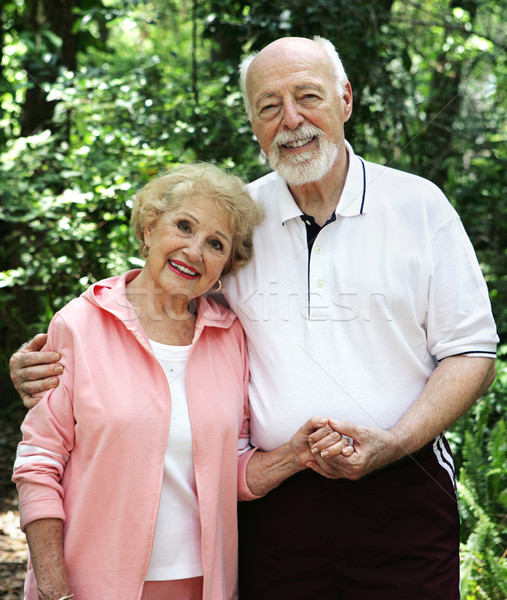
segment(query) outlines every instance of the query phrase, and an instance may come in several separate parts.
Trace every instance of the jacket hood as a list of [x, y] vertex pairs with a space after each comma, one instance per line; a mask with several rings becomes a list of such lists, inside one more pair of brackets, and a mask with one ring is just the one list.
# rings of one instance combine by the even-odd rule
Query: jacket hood
[[[119, 276], [107, 278], [96, 283], [89, 287], [81, 296], [95, 306], [110, 313], [123, 322], [128, 329], [135, 331], [143, 330], [136, 311], [132, 306], [127, 298], [126, 289], [126, 284], [136, 278], [142, 270], [137, 269], [128, 271]], [[205, 296], [202, 296], [196, 299], [197, 317], [196, 330], [202, 330], [205, 326], [224, 328], [229, 328], [236, 318], [235, 314], [228, 308]]]

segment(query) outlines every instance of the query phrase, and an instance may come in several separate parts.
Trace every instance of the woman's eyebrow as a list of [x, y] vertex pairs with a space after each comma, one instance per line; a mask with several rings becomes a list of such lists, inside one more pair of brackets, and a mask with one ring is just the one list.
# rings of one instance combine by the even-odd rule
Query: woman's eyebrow
[[[190, 218], [195, 222], [200, 225], [200, 222], [198, 218], [194, 215], [185, 211], [183, 211], [178, 214], [180, 215], [184, 215]], [[213, 233], [222, 237], [229, 243], [231, 243], [231, 241], [228, 236], [219, 230], [218, 230]]]

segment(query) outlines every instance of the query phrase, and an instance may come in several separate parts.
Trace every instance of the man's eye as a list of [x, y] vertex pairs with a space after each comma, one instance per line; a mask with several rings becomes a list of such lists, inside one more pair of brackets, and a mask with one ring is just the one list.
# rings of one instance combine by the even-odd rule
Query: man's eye
[[261, 113], [265, 113], [271, 111], [277, 107], [277, 105], [269, 104], [271, 105], [267, 105], [261, 108]]
[[216, 250], [223, 250], [224, 247], [221, 241], [217, 240], [211, 240], [210, 243], [211, 247], [215, 249]]

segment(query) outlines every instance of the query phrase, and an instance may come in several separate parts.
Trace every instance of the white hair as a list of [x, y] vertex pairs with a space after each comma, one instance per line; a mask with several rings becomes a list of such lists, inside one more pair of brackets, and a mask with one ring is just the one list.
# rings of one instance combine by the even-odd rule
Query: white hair
[[[335, 78], [336, 89], [340, 97], [343, 97], [348, 79], [340, 57], [333, 44], [327, 39], [319, 36], [315, 36], [311, 39], [320, 46], [328, 58]], [[258, 52], [253, 52], [243, 58], [239, 66], [240, 86], [246, 113], [251, 120], [252, 114], [252, 110], [246, 87], [247, 75], [252, 62], [258, 54]]]

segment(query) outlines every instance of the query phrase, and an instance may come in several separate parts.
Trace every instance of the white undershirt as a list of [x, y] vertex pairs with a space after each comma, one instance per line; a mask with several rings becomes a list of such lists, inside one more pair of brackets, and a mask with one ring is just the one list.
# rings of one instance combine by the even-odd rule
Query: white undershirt
[[185, 376], [185, 368], [191, 346], [170, 346], [150, 340], [153, 352], [165, 372], [170, 387], [171, 399], [171, 417], [170, 428], [164, 463], [164, 474], [158, 515], [151, 558], [146, 580], [157, 581], [191, 578], [202, 575], [200, 528], [200, 524], [192, 448], [192, 434], [186, 395]]

